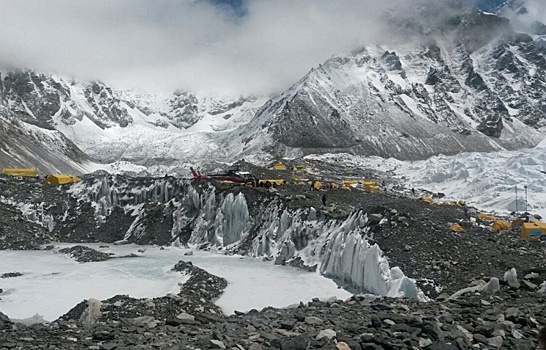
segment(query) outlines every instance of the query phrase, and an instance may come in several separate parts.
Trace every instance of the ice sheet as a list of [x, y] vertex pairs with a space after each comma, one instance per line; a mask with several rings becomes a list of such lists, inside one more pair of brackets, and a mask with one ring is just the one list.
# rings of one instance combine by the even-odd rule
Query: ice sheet
[[[270, 262], [263, 262], [257, 259], [228, 256], [205, 252], [195, 252], [193, 256], [184, 256], [185, 249], [169, 248], [161, 250], [157, 247], [128, 246], [115, 246], [98, 250], [124, 255], [145, 248], [146, 252], [139, 258], [116, 259], [102, 262], [80, 264], [62, 254], [49, 251], [0, 251], [0, 273], [20, 271], [24, 276], [14, 278], [0, 279], [0, 286], [4, 291], [0, 296], [0, 311], [12, 318], [22, 319], [30, 317], [37, 313], [43, 316], [47, 320], [54, 320], [84, 299], [92, 298], [105, 299], [118, 294], [127, 294], [137, 298], [162, 296], [168, 293], [176, 293], [179, 289], [178, 283], [183, 282], [188, 278], [170, 270], [178, 260], [189, 260], [213, 274], [226, 278], [229, 284], [225, 291], [216, 302], [226, 314], [231, 314], [234, 310], [247, 311], [253, 308], [260, 309], [267, 306], [283, 307], [317, 297], [324, 299], [334, 296], [344, 299], [351, 295], [338, 287], [334, 282], [316, 273], [310, 273], [295, 268], [275, 266]], [[98, 249], [98, 244], [90, 246]]]

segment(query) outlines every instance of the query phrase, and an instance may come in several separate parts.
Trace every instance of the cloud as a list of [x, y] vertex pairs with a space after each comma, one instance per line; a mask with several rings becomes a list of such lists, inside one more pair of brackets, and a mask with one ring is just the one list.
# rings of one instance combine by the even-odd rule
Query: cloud
[[46, 73], [52, 72], [85, 80], [100, 79], [115, 86], [156, 91], [188, 90], [200, 93], [227, 94], [268, 94], [288, 87], [315, 66], [336, 53], [353, 49], [364, 44], [389, 39], [392, 35], [387, 33], [381, 19], [386, 6], [390, 6], [395, 0], [254, 0], [247, 1], [244, 11], [231, 11], [207, 1], [191, 0], [42, 0], [2, 0], [0, 40], [0, 65], [6, 68], [30, 68]]
[[524, 4], [523, 9], [518, 6], [513, 7], [507, 6], [502, 12], [502, 14], [510, 19], [514, 26], [516, 30], [527, 31], [532, 30], [533, 26], [537, 21], [539, 22], [546, 23], [546, 3], [542, 0], [526, 0]]

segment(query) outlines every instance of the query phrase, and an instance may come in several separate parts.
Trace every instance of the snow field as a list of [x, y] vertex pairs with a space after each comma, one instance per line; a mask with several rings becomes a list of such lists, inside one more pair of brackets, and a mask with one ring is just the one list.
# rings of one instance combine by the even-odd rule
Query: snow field
[[[147, 249], [139, 258], [114, 259], [106, 261], [81, 264], [66, 256], [52, 251], [0, 251], [0, 273], [20, 271], [24, 276], [0, 280], [4, 291], [0, 296], [0, 311], [15, 319], [29, 318], [37, 313], [50, 321], [56, 319], [85, 298], [106, 299], [119, 294], [125, 294], [138, 298], [150, 298], [179, 292], [179, 283], [186, 282], [187, 276], [169, 270], [180, 260], [188, 260], [213, 274], [226, 278], [229, 285], [216, 302], [226, 314], [231, 314], [234, 310], [247, 311], [253, 308], [260, 309], [267, 306], [284, 307], [317, 297], [327, 299], [333, 296], [343, 299], [349, 297], [350, 293], [338, 288], [334, 282], [315, 273], [306, 272], [295, 268], [275, 266], [270, 262], [263, 262], [257, 259], [229, 256], [197, 251], [191, 256], [183, 256], [184, 250], [172, 247], [161, 251], [158, 247], [128, 246], [115, 246], [99, 250], [123, 255], [134, 253], [139, 249]], [[98, 249], [98, 245], [90, 244], [91, 247]], [[72, 245], [62, 244], [60, 248]]]
[[307, 158], [333, 163], [347, 167], [369, 168], [378, 171], [382, 171], [394, 181], [402, 184], [407, 188], [425, 189], [434, 192], [441, 192], [445, 194], [447, 199], [464, 200], [469, 204], [483, 210], [494, 211], [505, 214], [516, 210], [516, 201], [515, 190], [517, 185], [518, 191], [517, 211], [525, 211], [525, 186], [527, 186], [527, 211], [546, 217], [546, 139], [535, 148], [516, 151], [503, 151], [488, 153], [463, 153], [453, 156], [440, 155], [421, 161], [409, 162], [391, 158], [385, 159], [378, 157], [366, 157], [343, 154], [312, 155]]

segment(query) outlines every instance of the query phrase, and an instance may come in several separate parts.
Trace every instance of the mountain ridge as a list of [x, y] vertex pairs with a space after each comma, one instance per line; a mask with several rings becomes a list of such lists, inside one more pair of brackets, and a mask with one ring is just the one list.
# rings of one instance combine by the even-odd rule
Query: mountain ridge
[[[16, 121], [26, 129], [55, 134], [57, 145], [51, 149], [78, 163], [93, 162], [111, 163], [124, 162], [157, 169], [158, 173], [204, 162], [233, 162], [243, 157], [263, 161], [282, 156], [294, 157], [314, 153], [345, 152], [403, 159], [423, 159], [433, 155], [475, 151], [511, 150], [536, 146], [544, 137], [539, 130], [546, 127], [546, 49], [531, 35], [514, 31], [507, 19], [493, 14], [453, 5], [450, 15], [438, 20], [431, 9], [417, 9], [414, 15], [423, 14], [423, 18], [405, 27], [409, 39], [405, 44], [369, 45], [347, 54], [335, 56], [313, 69], [290, 88], [275, 96], [222, 99], [199, 96], [183, 91], [162, 95], [114, 89], [101, 82], [78, 82], [56, 76], [48, 76], [28, 70], [0, 75], [0, 119]], [[78, 156], [68, 154], [71, 148]]]

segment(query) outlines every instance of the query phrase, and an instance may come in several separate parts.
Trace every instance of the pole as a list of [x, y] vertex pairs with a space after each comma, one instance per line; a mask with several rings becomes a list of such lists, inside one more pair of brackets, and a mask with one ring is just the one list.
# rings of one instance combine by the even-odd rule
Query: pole
[[525, 209], [526, 213], [528, 209], [528, 195], [527, 197], [528, 191], [528, 186], [526, 185], [524, 186], [525, 192]]
[[517, 185], [515, 186], [516, 202], [516, 214], [518, 211], [518, 198]]

